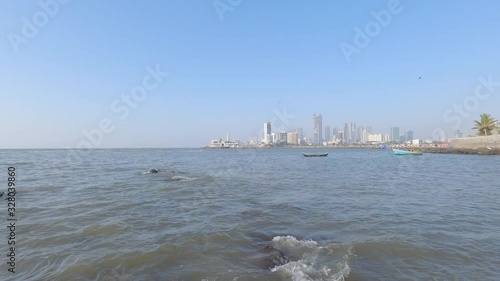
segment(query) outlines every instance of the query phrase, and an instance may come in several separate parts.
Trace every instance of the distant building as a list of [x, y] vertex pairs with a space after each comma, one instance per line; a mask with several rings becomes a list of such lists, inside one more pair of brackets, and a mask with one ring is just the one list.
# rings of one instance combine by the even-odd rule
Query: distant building
[[446, 141], [446, 136], [445, 132], [441, 130], [442, 131], [438, 131], [434, 134], [433, 135], [433, 141], [444, 142]]
[[382, 134], [367, 134], [367, 141], [370, 142], [383, 142], [383, 138]]
[[400, 137], [399, 131], [399, 127], [391, 127], [390, 130], [390, 141], [398, 143], [400, 142], [399, 136]]
[[279, 138], [278, 136], [278, 142], [283, 143], [287, 143], [287, 132], [282, 132], [278, 134]]
[[370, 135], [367, 131], [366, 129], [362, 131], [362, 137], [360, 138], [360, 142], [363, 143], [369, 142], [368, 140], [368, 136]]
[[406, 133], [406, 137], [405, 135], [406, 141], [412, 141], [414, 138], [413, 131], [411, 130], [407, 130]]
[[301, 140], [305, 139], [304, 138], [303, 128], [297, 128], [298, 138]]
[[365, 129], [368, 134], [373, 134], [373, 129], [371, 125], [367, 126], [365, 126]]
[[294, 131], [291, 131], [287, 132], [287, 143], [289, 144], [298, 145], [299, 143], [298, 132]]
[[222, 138], [218, 140], [211, 140], [210, 144], [207, 146], [210, 148], [234, 148], [239, 147], [239, 142], [238, 140], [234, 141], [234, 142], [230, 140], [230, 134], [228, 131], [226, 138], [226, 140], [223, 140]]
[[358, 134], [356, 128], [356, 124], [351, 122], [350, 125], [351, 129], [350, 130], [351, 134], [350, 139], [350, 143], [352, 143], [357, 142], [358, 138]]
[[331, 141], [331, 134], [330, 136], [331, 129], [330, 131], [330, 126], [325, 126], [324, 131], [325, 131], [324, 138], [325, 136], [324, 141], [328, 142]]
[[386, 134], [383, 139], [383, 142], [390, 142], [391, 140], [390, 135], [388, 134]]
[[413, 139], [411, 142], [413, 146], [418, 146], [422, 145], [423, 141], [420, 139]]
[[341, 139], [339, 135], [339, 130], [336, 126], [333, 130], [332, 134], [333, 140], [340, 139]]
[[346, 123], [344, 126], [343, 134], [343, 138], [342, 136], [343, 143], [347, 144], [350, 143], [350, 139], [351, 133], [350, 126]]
[[406, 135], [404, 134], [400, 134], [399, 138], [399, 142], [402, 143], [406, 142]]
[[461, 138], [463, 137], [463, 133], [458, 130], [454, 130], [456, 131], [453, 131], [451, 138]]
[[271, 130], [271, 122], [267, 122], [265, 123], [264, 124], [264, 143], [268, 144], [272, 143]]
[[357, 128], [357, 135], [356, 142], [361, 143], [367, 142], [366, 141], [365, 139], [364, 141], [363, 134], [364, 130], [365, 132], [365, 127], [363, 126], [361, 126]]
[[313, 116], [313, 144], [317, 145], [321, 144], [323, 140], [323, 136], [322, 131], [323, 130], [322, 125], [322, 117], [320, 113], [318, 116], [315, 113]]

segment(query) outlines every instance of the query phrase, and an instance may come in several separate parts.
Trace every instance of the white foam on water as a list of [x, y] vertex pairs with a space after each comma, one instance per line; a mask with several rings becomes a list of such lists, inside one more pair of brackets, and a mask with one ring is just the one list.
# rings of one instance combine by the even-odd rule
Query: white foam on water
[[274, 247], [285, 253], [290, 259], [295, 260], [283, 265], [274, 267], [271, 271], [280, 274], [282, 274], [294, 281], [344, 281], [351, 271], [348, 263], [351, 255], [350, 247], [346, 250], [333, 243], [324, 245], [319, 245], [319, 243], [313, 240], [299, 240], [292, 236], [275, 236], [272, 241]]
[[194, 177], [192, 178], [184, 176], [174, 176], [170, 178], [175, 181], [184, 181], [182, 182], [193, 181], [197, 179], [197, 178]]
[[274, 246], [276, 247], [283, 246], [281, 247], [288, 248], [314, 248], [318, 247], [318, 243], [316, 241], [312, 240], [298, 240], [293, 236], [275, 236], [272, 241]]

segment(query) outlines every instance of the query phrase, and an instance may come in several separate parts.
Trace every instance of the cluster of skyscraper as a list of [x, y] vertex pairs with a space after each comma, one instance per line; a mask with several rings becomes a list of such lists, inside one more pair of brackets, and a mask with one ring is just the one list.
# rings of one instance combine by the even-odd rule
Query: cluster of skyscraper
[[[339, 130], [338, 128], [334, 128], [332, 132], [332, 137], [324, 140], [324, 141], [329, 142], [340, 144], [358, 144], [390, 142], [398, 143], [402, 143], [414, 140], [413, 131], [409, 130], [404, 132], [404, 134], [399, 134], [399, 127], [390, 127], [390, 134], [386, 134], [386, 135], [374, 133], [372, 125], [362, 126], [356, 126], [356, 123], [345, 123], [343, 130]], [[329, 126], [325, 126], [325, 137], [328, 133], [326, 132], [330, 130]]]
[[297, 129], [292, 131], [285, 131], [278, 133], [272, 133], [271, 128], [271, 122], [267, 122], [265, 123], [264, 124], [264, 137], [263, 142], [266, 144], [277, 144], [282, 143], [293, 144], [297, 145], [302, 143], [301, 140], [303, 136], [303, 130], [300, 128]]
[[[337, 128], [333, 129], [331, 138], [327, 138], [323, 141], [330, 142], [341, 144], [356, 144], [375, 143], [390, 142], [401, 143], [414, 140], [413, 131], [409, 130], [404, 132], [404, 134], [399, 134], [399, 127], [390, 127], [390, 134], [386, 134], [386, 135], [374, 133], [371, 125], [357, 127], [356, 123], [345, 123], [342, 131]], [[329, 126], [325, 126], [325, 136], [329, 136]]]
[[304, 137], [302, 128], [287, 132], [275, 133], [271, 133], [271, 122], [264, 123], [264, 137], [263, 142], [266, 144], [280, 143], [297, 144], [304, 144], [306, 143], [314, 145], [342, 144], [344, 145], [355, 144], [380, 143], [385, 143], [389, 142], [396, 143], [412, 142], [414, 140], [413, 131], [409, 130], [400, 135], [399, 127], [390, 127], [390, 134], [377, 134], [373, 133], [373, 129], [371, 125], [357, 127], [355, 122], [346, 123], [342, 130], [336, 127], [332, 129], [328, 126], [323, 127], [322, 115], [313, 114], [313, 118], [312, 139], [308, 139]]

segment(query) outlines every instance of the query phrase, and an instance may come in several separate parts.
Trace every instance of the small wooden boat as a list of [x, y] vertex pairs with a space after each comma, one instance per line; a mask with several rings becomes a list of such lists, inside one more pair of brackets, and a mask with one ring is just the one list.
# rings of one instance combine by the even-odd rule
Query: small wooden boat
[[303, 153], [303, 156], [306, 157], [325, 157], [329, 154], [328, 153], [316, 154], [309, 154]]
[[423, 153], [422, 151], [412, 150], [405, 150], [393, 149], [394, 154], [397, 155], [423, 155]]

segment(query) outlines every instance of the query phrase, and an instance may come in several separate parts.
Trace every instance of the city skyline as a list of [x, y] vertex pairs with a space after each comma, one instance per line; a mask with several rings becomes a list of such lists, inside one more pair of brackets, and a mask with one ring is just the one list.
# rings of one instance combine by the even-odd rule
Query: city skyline
[[[500, 2], [487, 0], [480, 3], [458, 2], [453, 5], [443, 2], [399, 1], [399, 14], [392, 14], [388, 23], [376, 16], [387, 9], [388, 1], [327, 2], [307, 2], [291, 4], [284, 1], [258, 1], [247, 1], [225, 13], [222, 20], [212, 2], [176, 1], [121, 2], [117, 5], [100, 5], [95, 1], [56, 1], [58, 6], [45, 7], [47, 2], [7, 1], [0, 2], [0, 53], [4, 54], [0, 68], [0, 102], [4, 105], [0, 117], [0, 148], [111, 148], [134, 147], [202, 147], [211, 139], [224, 138], [229, 130], [233, 138], [248, 139], [261, 138], [264, 122], [278, 120], [276, 128], [303, 128], [303, 135], [312, 136], [311, 115], [322, 113], [322, 125], [344, 131], [345, 123], [349, 124], [349, 139], [359, 126], [372, 125], [374, 132], [388, 134], [390, 127], [398, 126], [402, 132], [411, 129], [418, 138], [449, 137], [458, 129], [464, 136], [476, 134], [471, 128], [482, 112], [500, 119], [500, 55], [500, 38], [495, 36], [500, 20], [496, 13], [500, 8]], [[297, 21], [305, 15], [315, 20]]]
[[[329, 125], [322, 126], [322, 114], [313, 114], [312, 134], [311, 138], [303, 134], [303, 128], [289, 128], [278, 126], [278, 130], [273, 130], [273, 126], [271, 121], [265, 122], [262, 138], [258, 138], [250, 140], [243, 140], [243, 143], [259, 143], [268, 145], [284, 143], [293, 144], [321, 145], [338, 144], [355, 144], [378, 143], [389, 143], [387, 142], [402, 143], [411, 142], [415, 140], [426, 141], [439, 141], [444, 142], [450, 140], [444, 135], [437, 135], [437, 138], [418, 138], [414, 136], [414, 131], [409, 129], [400, 131], [400, 127], [389, 127], [389, 134], [385, 134], [381, 132], [374, 132], [372, 125], [368, 125], [356, 126], [356, 123], [350, 122], [344, 124], [344, 129], [340, 131], [338, 127], [331, 128]], [[462, 137], [463, 133], [456, 129], [451, 137]], [[324, 139], [321, 137], [319, 132], [323, 132]]]

